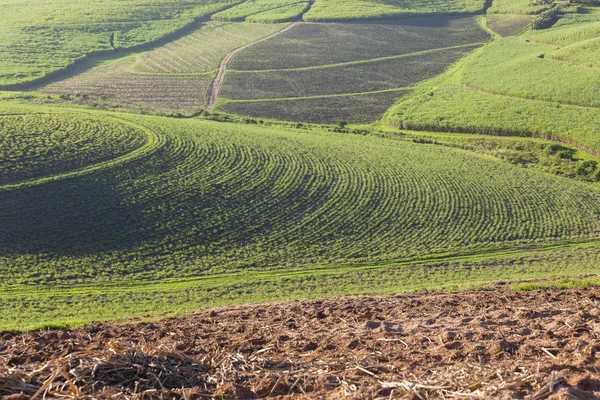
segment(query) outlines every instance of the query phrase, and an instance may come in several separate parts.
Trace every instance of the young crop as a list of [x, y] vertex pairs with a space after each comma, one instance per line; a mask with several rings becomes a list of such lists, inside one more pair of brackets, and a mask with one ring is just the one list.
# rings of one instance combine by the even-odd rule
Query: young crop
[[62, 72], [72, 69], [88, 55], [97, 54], [106, 54], [123, 49], [133, 49], [163, 40], [183, 31], [200, 19], [238, 2], [238, 0], [206, 0], [199, 4], [172, 0], [136, 0], [125, 2], [114, 0], [100, 2], [86, 0], [66, 3], [56, 0], [44, 1], [36, 0], [26, 3], [16, 0], [9, 0], [3, 4], [3, 28], [0, 32], [0, 88], [17, 88], [46, 81]]

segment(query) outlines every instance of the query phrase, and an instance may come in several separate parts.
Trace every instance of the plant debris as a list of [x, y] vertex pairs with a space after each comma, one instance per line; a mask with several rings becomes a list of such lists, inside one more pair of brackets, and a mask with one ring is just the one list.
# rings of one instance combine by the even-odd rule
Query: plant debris
[[0, 398], [9, 400], [55, 398], [102, 399], [232, 399], [271, 398], [428, 399], [597, 399], [600, 394], [600, 361], [597, 356], [600, 345], [600, 288], [519, 292], [501, 289], [451, 293], [424, 293], [379, 297], [343, 297], [300, 302], [259, 304], [203, 310], [190, 316], [145, 322], [135, 320], [97, 325], [66, 331], [51, 330], [29, 333], [0, 332]]

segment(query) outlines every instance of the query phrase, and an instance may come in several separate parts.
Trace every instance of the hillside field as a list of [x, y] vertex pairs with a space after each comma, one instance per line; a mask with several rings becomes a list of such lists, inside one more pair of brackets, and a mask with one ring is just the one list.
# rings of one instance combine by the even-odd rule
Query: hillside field
[[0, 220], [0, 331], [80, 326], [120, 318], [181, 315], [212, 306], [354, 294], [444, 290], [486, 286], [493, 282], [589, 276], [577, 284], [595, 284], [600, 260], [600, 70], [600, 6], [546, 2], [451, 0], [420, 1], [388, 0], [199, 0], [175, 3], [169, 0], [78, 2], [4, 0], [0, 32]]

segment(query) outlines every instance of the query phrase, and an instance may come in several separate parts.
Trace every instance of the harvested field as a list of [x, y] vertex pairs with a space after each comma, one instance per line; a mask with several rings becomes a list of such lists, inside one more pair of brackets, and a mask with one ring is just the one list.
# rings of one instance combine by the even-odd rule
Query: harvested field
[[336, 96], [310, 97], [306, 98], [256, 101], [226, 102], [218, 109], [231, 113], [258, 118], [264, 118], [293, 121], [301, 121], [310, 123], [335, 124], [344, 121], [351, 123], [370, 123], [379, 119], [384, 112], [403, 96], [410, 92], [410, 89], [402, 89], [379, 92]]
[[498, 284], [493, 290], [481, 290], [459, 293], [421, 293], [380, 297], [355, 297], [333, 298], [304, 302], [262, 304], [204, 310], [187, 317], [151, 322], [128, 321], [124, 324], [97, 325], [70, 331], [47, 331], [21, 334], [0, 332], [0, 396], [7, 398], [53, 397], [77, 395], [81, 398], [186, 398], [367, 398], [444, 399], [451, 398], [546, 399], [595, 399], [600, 392], [599, 368], [600, 330], [600, 288], [515, 292]]
[[303, 68], [407, 54], [428, 50], [478, 43], [489, 40], [490, 36], [478, 26], [475, 17], [428, 17], [404, 20], [363, 23], [302, 23], [274, 38], [242, 51], [231, 61], [229, 68], [236, 70], [261, 70]]
[[424, 54], [410, 55], [371, 61], [305, 69], [262, 72], [228, 72], [225, 79], [222, 96], [227, 99], [238, 99], [242, 100], [316, 96], [334, 94], [361, 93], [378, 91], [396, 88], [410, 87], [423, 80], [431, 78], [443, 72], [450, 65], [474, 50], [476, 45], [428, 52]]

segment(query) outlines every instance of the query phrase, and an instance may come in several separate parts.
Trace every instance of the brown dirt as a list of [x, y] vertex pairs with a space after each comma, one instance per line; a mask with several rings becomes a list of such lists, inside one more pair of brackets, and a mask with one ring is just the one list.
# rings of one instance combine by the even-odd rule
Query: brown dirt
[[130, 321], [92, 326], [70, 331], [48, 331], [19, 334], [0, 332], [0, 397], [16, 399], [57, 395], [76, 396], [80, 398], [150, 398], [179, 399], [278, 397], [282, 398], [421, 399], [477, 398], [520, 399], [596, 399], [600, 392], [600, 288], [565, 291], [514, 292], [509, 290], [475, 291], [454, 294], [426, 293], [381, 297], [344, 297], [303, 302], [262, 304], [204, 310], [190, 316], [151, 322]]

